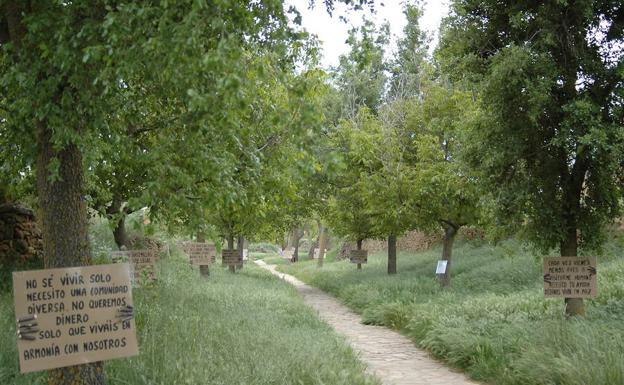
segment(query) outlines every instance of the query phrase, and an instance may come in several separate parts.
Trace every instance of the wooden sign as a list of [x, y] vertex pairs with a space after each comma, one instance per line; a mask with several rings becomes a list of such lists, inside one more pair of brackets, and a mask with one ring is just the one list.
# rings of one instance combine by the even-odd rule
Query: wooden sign
[[118, 311], [125, 306], [133, 306], [132, 289], [130, 278], [130, 264], [117, 264], [17, 272], [13, 272], [13, 282], [15, 305], [15, 312], [21, 337], [18, 341], [20, 371], [24, 373], [137, 355], [138, 351], [134, 319], [118, 319]]
[[210, 275], [209, 268], [210, 264], [201, 263], [199, 266], [200, 275], [203, 277], [207, 277]]
[[187, 242], [185, 248], [185, 253], [189, 254], [190, 263], [193, 265], [197, 265], [208, 262], [208, 263], [212, 263], [216, 262], [216, 247], [214, 244], [206, 243], [191, 242]]
[[133, 250], [117, 251], [111, 252], [112, 261], [115, 263], [126, 262], [130, 263], [132, 274], [131, 276], [133, 285], [140, 281], [141, 277], [145, 275], [150, 280], [156, 280], [155, 264], [157, 260], [157, 253], [155, 249], [144, 249], [142, 250]]
[[596, 257], [545, 257], [543, 262], [544, 272], [544, 293], [546, 298], [593, 298], [597, 296], [597, 261]]
[[222, 265], [225, 266], [241, 266], [243, 262], [242, 257], [242, 253], [241, 255], [240, 250], [230, 249], [225, 249], [223, 250], [222, 251]]
[[350, 259], [351, 263], [353, 263], [362, 264], [367, 263], [368, 250], [350, 250]]

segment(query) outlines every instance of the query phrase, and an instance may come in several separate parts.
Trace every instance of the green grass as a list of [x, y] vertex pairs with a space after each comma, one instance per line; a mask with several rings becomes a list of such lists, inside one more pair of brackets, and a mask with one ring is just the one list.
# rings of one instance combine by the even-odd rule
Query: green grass
[[363, 315], [364, 322], [395, 328], [412, 338], [417, 344], [453, 366], [463, 369], [475, 379], [498, 385], [624, 385], [624, 239], [620, 237], [611, 241], [599, 257], [599, 296], [594, 300], [586, 301], [587, 317], [577, 320], [564, 320], [562, 300], [542, 298], [541, 261], [518, 242], [510, 240], [496, 247], [458, 242], [454, 253], [452, 289], [442, 290], [435, 278], [436, 261], [440, 255], [440, 246], [421, 253], [399, 253], [397, 276], [386, 275], [386, 253], [374, 253], [361, 271], [347, 261], [329, 262], [320, 270], [314, 262], [303, 262], [278, 267], [282, 271], [291, 274], [338, 297], [341, 301]]
[[[189, 266], [187, 258], [177, 254], [170, 260], [162, 262], [159, 282], [151, 289], [135, 289], [136, 320], [141, 354], [137, 357], [109, 361], [106, 366], [110, 385], [142, 384], [159, 385], [182, 384], [220, 384], [225, 385], [276, 384], [291, 385], [322, 384], [327, 385], [378, 384], [377, 380], [367, 377], [351, 349], [304, 304], [294, 288], [252, 264], [248, 264], [240, 273], [232, 274], [220, 266], [213, 266], [209, 280], [201, 278], [197, 270]], [[0, 298], [0, 384], [42, 384], [46, 381], [43, 373], [19, 375], [11, 294], [3, 294]]]

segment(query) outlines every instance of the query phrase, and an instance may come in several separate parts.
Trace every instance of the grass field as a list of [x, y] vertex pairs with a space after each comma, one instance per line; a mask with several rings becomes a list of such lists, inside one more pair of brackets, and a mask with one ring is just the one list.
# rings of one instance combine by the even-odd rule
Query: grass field
[[[347, 345], [305, 305], [292, 287], [251, 264], [247, 265], [241, 272], [233, 275], [219, 265], [212, 268], [210, 279], [200, 278], [197, 269], [189, 266], [186, 257], [175, 255], [171, 259], [162, 262], [159, 282], [152, 288], [135, 289], [134, 293], [137, 312], [137, 326], [141, 355], [133, 358], [108, 361], [106, 368], [111, 385], [143, 384], [156, 385], [187, 384], [251, 385], [256, 384], [296, 385], [317, 384], [331, 385], [378, 384], [377, 380], [365, 376], [361, 365]], [[0, 384], [45, 384], [45, 374], [19, 375], [18, 370], [12, 298], [8, 292], [0, 297]]]
[[493, 384], [510, 385], [624, 385], [624, 239], [620, 236], [609, 243], [599, 258], [599, 296], [594, 300], [587, 301], [587, 317], [579, 320], [564, 320], [562, 300], [542, 298], [541, 261], [519, 243], [510, 239], [497, 247], [458, 242], [454, 255], [452, 289], [441, 290], [435, 278], [436, 261], [440, 255], [439, 246], [422, 253], [400, 253], [398, 257], [398, 273], [395, 277], [386, 275], [386, 253], [374, 253], [361, 271], [346, 261], [327, 261], [321, 270], [314, 261], [280, 266], [279, 270], [291, 274], [338, 297], [342, 302], [363, 315], [365, 322], [392, 327], [401, 331], [413, 339], [415, 343], [454, 366], [464, 369], [472, 378]]

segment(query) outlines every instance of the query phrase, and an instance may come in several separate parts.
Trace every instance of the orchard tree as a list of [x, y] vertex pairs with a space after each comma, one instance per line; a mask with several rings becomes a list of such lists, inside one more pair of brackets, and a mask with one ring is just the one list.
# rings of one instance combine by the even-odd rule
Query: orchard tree
[[[602, 242], [604, 225], [620, 215], [622, 207], [622, 179], [624, 159], [624, 111], [622, 102], [624, 95], [624, 56], [621, 51], [624, 40], [624, 6], [621, 2], [580, 0], [564, 2], [498, 1], [490, 0], [455, 0], [452, 5], [451, 16], [445, 21], [439, 53], [446, 71], [454, 80], [474, 82], [482, 94], [485, 116], [471, 134], [472, 162], [483, 171], [500, 207], [501, 218], [513, 218], [524, 226], [529, 239], [544, 252], [558, 246], [560, 256], [578, 256], [579, 247], [596, 247]], [[584, 315], [583, 299], [566, 298], [566, 315]]]
[[479, 202], [478, 178], [461, 160], [465, 128], [472, 126], [480, 118], [480, 113], [471, 93], [454, 89], [440, 81], [428, 81], [422, 90], [422, 99], [413, 99], [409, 111], [406, 124], [407, 131], [413, 139], [411, 160], [415, 175], [414, 179], [413, 204], [418, 209], [414, 211], [418, 228], [431, 231], [444, 230], [443, 247], [441, 259], [447, 261], [446, 271], [440, 278], [442, 286], [450, 286], [453, 244], [460, 227], [478, 222], [480, 209]]
[[347, 42], [351, 48], [348, 54], [339, 56], [339, 67], [335, 69], [336, 73], [335, 83], [339, 91], [338, 105], [334, 106], [339, 108], [339, 116], [343, 118], [351, 118], [355, 116], [361, 107], [365, 106], [376, 114], [383, 100], [387, 80], [386, 71], [388, 67], [383, 55], [389, 42], [389, 24], [384, 24], [378, 29], [371, 20], [364, 19], [361, 27], [353, 27], [349, 32]]
[[[241, 114], [230, 114], [229, 106], [244, 106], [248, 101], [241, 96], [241, 57], [250, 52], [249, 46], [260, 45], [276, 53], [275, 57], [286, 66], [292, 66], [292, 57], [283, 55], [281, 48], [299, 40], [301, 36], [290, 29], [280, 1], [266, 1], [261, 4], [229, 3], [205, 7], [202, 3], [181, 0], [154, 5], [149, 3], [83, 2], [58, 2], [0, 1], [0, 71], [2, 144], [14, 142], [21, 152], [16, 160], [35, 170], [44, 244], [44, 263], [47, 268], [88, 265], [92, 262], [87, 233], [87, 204], [84, 163], [110, 135], [120, 135], [118, 126], [109, 124], [110, 116], [118, 106], [120, 90], [127, 87], [129, 79], [141, 79], [160, 99], [177, 105], [178, 125], [158, 132], [177, 145], [174, 151], [178, 156], [203, 153], [202, 160], [227, 172], [233, 170], [230, 156], [222, 156], [227, 161], [214, 161], [218, 142], [234, 143], [244, 133], [237, 121]], [[50, 370], [49, 384], [104, 384], [106, 380], [102, 362]], [[167, 183], [198, 182], [193, 173], [198, 163], [193, 163], [193, 167], [179, 167], [175, 175], [169, 170], [161, 172], [175, 177]], [[211, 137], [213, 153], [203, 146], [208, 142]], [[159, 177], [146, 190], [165, 180]]]

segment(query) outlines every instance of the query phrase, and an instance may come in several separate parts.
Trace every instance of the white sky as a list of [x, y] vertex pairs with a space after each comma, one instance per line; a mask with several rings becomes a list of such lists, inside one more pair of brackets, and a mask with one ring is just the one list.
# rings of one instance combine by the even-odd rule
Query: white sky
[[[302, 15], [302, 26], [311, 33], [317, 35], [322, 44], [323, 50], [323, 58], [322, 63], [323, 67], [336, 66], [340, 55], [348, 52], [349, 48], [345, 42], [351, 25], [361, 25], [362, 15], [372, 15], [369, 10], [346, 12], [346, 7], [341, 3], [336, 2], [336, 8], [331, 18], [328, 14], [324, 5], [319, 1], [313, 10], [308, 9], [309, 0], [287, 0], [286, 4], [295, 6]], [[378, 26], [386, 20], [390, 22], [391, 33], [395, 42], [397, 36], [401, 36], [406, 20], [402, 11], [405, 0], [378, 0], [376, 4], [376, 13], [372, 18]], [[430, 48], [430, 52], [437, 43], [437, 32], [441, 19], [448, 14], [448, 0], [427, 0], [424, 4], [424, 13], [420, 20], [421, 28], [427, 31], [433, 38]], [[337, 17], [344, 16], [350, 21], [347, 25]]]

